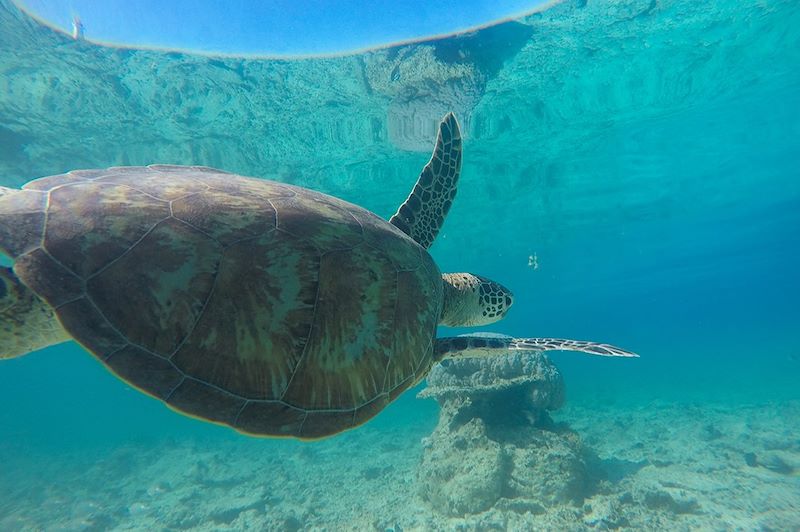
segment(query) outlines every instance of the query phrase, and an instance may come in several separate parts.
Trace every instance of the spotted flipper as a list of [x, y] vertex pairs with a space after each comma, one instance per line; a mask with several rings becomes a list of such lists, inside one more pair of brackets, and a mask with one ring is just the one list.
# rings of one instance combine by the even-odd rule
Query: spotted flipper
[[45, 347], [67, 341], [69, 337], [60, 324], [53, 309], [24, 285], [10, 268], [0, 267], [0, 359], [14, 358]]
[[455, 196], [461, 168], [462, 144], [459, 126], [453, 113], [448, 113], [441, 121], [435, 146], [431, 159], [423, 169], [410, 195], [389, 221], [407, 234], [423, 247], [427, 249], [433, 242], [441, 228]]
[[549, 338], [515, 338], [498, 335], [487, 336], [479, 335], [467, 335], [458, 337], [440, 338], [436, 340], [436, 352], [437, 360], [461, 357], [479, 357], [500, 355], [517, 351], [530, 351], [534, 352], [555, 351], [576, 351], [588, 354], [612, 357], [638, 357], [639, 355], [608, 344], [594, 342]]

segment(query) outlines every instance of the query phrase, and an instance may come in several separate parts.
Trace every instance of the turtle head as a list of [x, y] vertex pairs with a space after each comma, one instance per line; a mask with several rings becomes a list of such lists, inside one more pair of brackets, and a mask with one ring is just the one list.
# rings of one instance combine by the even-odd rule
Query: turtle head
[[505, 317], [513, 302], [513, 295], [511, 291], [500, 284], [484, 277], [469, 273], [451, 273], [442, 275], [444, 288], [443, 295], [443, 307], [440, 321], [440, 325], [455, 327], [485, 325], [493, 323]]

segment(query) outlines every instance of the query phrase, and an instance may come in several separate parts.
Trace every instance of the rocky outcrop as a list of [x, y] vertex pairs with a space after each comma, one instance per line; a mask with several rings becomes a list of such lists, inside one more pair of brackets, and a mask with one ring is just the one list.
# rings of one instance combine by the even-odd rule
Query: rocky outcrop
[[429, 375], [428, 386], [418, 396], [435, 398], [441, 407], [439, 423], [431, 436], [423, 441], [424, 452], [417, 474], [419, 496], [444, 515], [457, 516], [482, 512], [494, 507], [509, 507], [521, 512], [542, 513], [546, 508], [582, 500], [586, 496], [590, 482], [585, 450], [577, 435], [566, 427], [553, 423], [547, 412], [559, 408], [564, 402], [564, 384], [560, 373], [545, 355], [538, 353], [521, 353], [493, 358], [453, 360], [435, 367]]

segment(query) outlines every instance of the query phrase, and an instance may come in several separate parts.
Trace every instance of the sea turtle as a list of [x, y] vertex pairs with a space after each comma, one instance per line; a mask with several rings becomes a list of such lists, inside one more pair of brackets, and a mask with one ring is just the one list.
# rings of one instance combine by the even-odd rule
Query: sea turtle
[[388, 222], [353, 204], [305, 188], [241, 176], [206, 167], [161, 165], [74, 171], [29, 182], [20, 190], [0, 189], [0, 248], [14, 263], [0, 273], [0, 357], [9, 358], [74, 338], [120, 378], [180, 412], [254, 435], [319, 438], [361, 425], [425, 375], [443, 357], [491, 355], [516, 350], [567, 349], [612, 356], [635, 356], [629, 352], [603, 344], [544, 339], [435, 338], [437, 325], [463, 326], [489, 324], [504, 317], [512, 303], [512, 292], [494, 281], [469, 273], [441, 274], [428, 252], [454, 199], [461, 166], [462, 142], [456, 118], [450, 113], [441, 121], [434, 151], [408, 198]]

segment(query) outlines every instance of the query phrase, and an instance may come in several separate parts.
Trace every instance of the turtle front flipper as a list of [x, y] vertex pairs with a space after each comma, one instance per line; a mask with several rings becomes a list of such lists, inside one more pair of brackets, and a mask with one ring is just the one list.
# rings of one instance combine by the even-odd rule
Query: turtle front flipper
[[436, 356], [438, 361], [449, 358], [466, 357], [480, 357], [500, 355], [516, 351], [530, 351], [534, 352], [555, 351], [575, 351], [595, 355], [613, 357], [638, 357], [639, 355], [609, 344], [585, 341], [550, 338], [516, 338], [500, 336], [467, 335], [455, 337], [442, 338], [436, 339]]
[[411, 193], [395, 214], [391, 217], [390, 222], [407, 234], [426, 249], [430, 247], [440, 230], [456, 194], [458, 180], [460, 175], [462, 154], [462, 144], [459, 126], [453, 113], [448, 113], [441, 121], [436, 142], [431, 159], [423, 169]]

